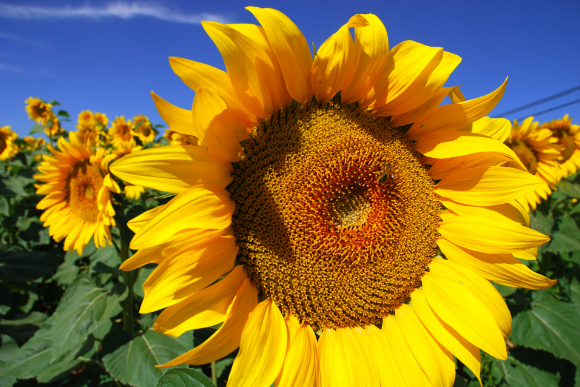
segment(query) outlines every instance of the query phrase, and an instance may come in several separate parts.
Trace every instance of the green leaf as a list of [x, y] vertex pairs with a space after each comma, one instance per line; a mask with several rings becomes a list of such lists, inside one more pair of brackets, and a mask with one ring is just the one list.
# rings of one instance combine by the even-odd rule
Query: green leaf
[[0, 260], [0, 280], [11, 281], [25, 281], [34, 280], [52, 272], [59, 265], [59, 260], [47, 252], [43, 252], [35, 251], [36, 252], [21, 251], [11, 252], [3, 251]]
[[37, 182], [35, 179], [22, 176], [17, 176], [10, 179], [4, 179], [4, 184], [6, 188], [18, 195], [23, 196], [29, 196], [29, 195], [24, 188], [30, 184]]
[[2, 283], [0, 283], [0, 314], [5, 315], [11, 309], [12, 305], [12, 296], [10, 290], [6, 284]]
[[29, 133], [30, 135], [35, 134], [40, 134], [44, 133], [44, 126], [40, 125], [37, 124], [32, 127]]
[[562, 193], [569, 197], [576, 198], [580, 199], [580, 185], [576, 184], [573, 183], [567, 180], [562, 180], [558, 185], [558, 192]]
[[67, 286], [71, 284], [78, 276], [79, 271], [79, 267], [75, 264], [76, 260], [80, 259], [77, 253], [76, 257], [70, 253], [65, 254], [65, 259], [63, 263], [59, 265], [55, 274], [51, 278], [52, 280], [56, 280], [58, 284]]
[[580, 250], [580, 230], [573, 219], [570, 217], [562, 217], [558, 225], [558, 231], [553, 233], [552, 240], [546, 250], [553, 252], [569, 251]]
[[171, 369], [162, 376], [157, 383], [157, 387], [214, 387], [214, 383], [201, 372], [191, 369]]
[[538, 211], [534, 211], [536, 212], [530, 213], [530, 227], [535, 230], [549, 236], [551, 235], [554, 223], [554, 219], [552, 217], [545, 215]]
[[192, 349], [193, 340], [191, 331], [177, 338], [170, 337], [151, 330], [133, 336], [123, 331], [113, 331], [106, 336], [103, 342], [103, 362], [109, 373], [119, 382], [137, 387], [153, 387], [167, 369], [157, 369], [154, 365], [163, 364]]
[[5, 197], [0, 197], [0, 216], [9, 216], [9, 206], [8, 202]]
[[555, 300], [548, 292], [543, 292], [531, 303], [531, 309], [517, 314], [514, 319], [512, 325], [514, 329], [510, 337], [513, 342], [528, 348], [545, 350], [560, 358], [568, 359], [578, 367], [580, 366], [580, 331], [577, 326], [580, 319], [580, 310], [573, 304]]
[[127, 296], [126, 287], [122, 284], [118, 284], [109, 291], [99, 287], [89, 278], [83, 275], [73, 282], [65, 292], [53, 316], [53, 359], [68, 351], [84, 338], [95, 331], [105, 321], [114, 315], [117, 305]]
[[14, 357], [18, 350], [18, 346], [16, 342], [9, 336], [5, 335], [0, 335], [2, 343], [0, 347], [0, 386], [4, 387], [8, 387], [13, 385], [17, 380], [17, 378], [13, 376], [2, 376], [2, 372], [8, 362]]
[[88, 338], [84, 337], [76, 343], [75, 347], [70, 349], [68, 353], [62, 355], [55, 359], [53, 358], [52, 343], [52, 325], [49, 319], [34, 336], [20, 348], [16, 354], [7, 364], [3, 372], [4, 375], [17, 377], [20, 379], [26, 379], [35, 377], [45, 371], [58, 368], [73, 361], [77, 358], [90, 350], [94, 342], [92, 335]]
[[580, 283], [577, 278], [573, 278], [570, 284], [570, 297], [572, 301], [576, 306], [580, 308]]
[[70, 116], [67, 111], [63, 110], [59, 110], [57, 114], [59, 116], [65, 117], [69, 117], [70, 119]]
[[51, 366], [45, 369], [37, 375], [37, 381], [40, 383], [53, 383], [68, 376], [72, 370], [78, 367], [83, 362], [77, 358], [81, 356], [84, 358], [91, 358], [97, 351], [100, 344], [94, 340], [93, 335], [89, 335], [88, 339], [84, 342], [82, 347], [77, 351], [79, 352], [66, 358], [62, 361], [53, 363]]
[[502, 296], [503, 297], [505, 298], [509, 296], [517, 291], [517, 288], [503, 285], [492, 282], [493, 286], [497, 289]]
[[137, 277], [134, 283], [133, 289], [135, 294], [143, 298], [144, 296], [143, 285], [146, 280], [153, 271], [157, 265], [155, 264], [149, 264], [138, 269]]
[[559, 376], [547, 372], [522, 363], [512, 358], [508, 358], [506, 361], [494, 360], [494, 367], [500, 368], [503, 378], [509, 386], [516, 387], [557, 387], [559, 382]]

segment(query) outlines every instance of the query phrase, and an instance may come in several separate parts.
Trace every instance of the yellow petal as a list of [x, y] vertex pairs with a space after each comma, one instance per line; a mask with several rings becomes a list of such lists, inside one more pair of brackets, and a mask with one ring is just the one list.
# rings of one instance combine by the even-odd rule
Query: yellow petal
[[318, 350], [320, 365], [320, 387], [351, 386], [371, 387], [379, 385], [379, 378], [374, 361], [370, 356], [370, 349], [367, 344], [367, 340], [361, 336], [365, 333], [349, 328], [340, 328], [335, 331], [331, 329], [325, 329], [322, 334], [318, 343]]
[[432, 335], [440, 343], [446, 348], [475, 374], [478, 379], [480, 379], [480, 371], [481, 367], [480, 350], [468, 341], [460, 334], [436, 315], [428, 304], [423, 290], [417, 288], [411, 295], [413, 307], [418, 316], [425, 327]]
[[430, 265], [430, 272], [452, 280], [459, 283], [481, 301], [489, 312], [502, 332], [504, 338], [507, 338], [511, 332], [511, 326], [512, 320], [510, 312], [503, 298], [493, 285], [473, 271], [467, 267], [458, 262], [440, 259], [434, 259]]
[[226, 277], [215, 284], [197, 292], [174, 305], [167, 307], [157, 318], [152, 329], [170, 336], [177, 337], [187, 331], [197, 329], [208, 327], [221, 323], [225, 320], [226, 313], [234, 298], [247, 276], [243, 265], [238, 265]]
[[455, 104], [441, 106], [434, 110], [430, 115], [426, 116], [420, 121], [415, 123], [407, 133], [406, 136], [411, 139], [416, 140], [423, 136], [439, 129], [452, 130], [459, 130], [484, 117], [492, 110], [502, 97], [507, 83], [507, 77], [503, 84], [497, 89], [489, 94], [478, 98]]
[[285, 15], [279, 11], [269, 8], [247, 7], [245, 8], [253, 14], [263, 27], [273, 51], [277, 59], [285, 81], [286, 86], [291, 97], [295, 100], [301, 103], [308, 103], [312, 97], [312, 92], [309, 79], [312, 63], [312, 59], [309, 46], [303, 35], [295, 24]]
[[296, 386], [313, 387], [316, 381], [318, 372], [317, 339], [311, 327], [304, 323], [298, 327], [292, 335], [281, 373], [276, 383], [276, 387], [292, 387]]
[[432, 97], [416, 109], [411, 110], [405, 113], [391, 116], [390, 124], [393, 126], [402, 126], [416, 122], [420, 120], [425, 116], [429, 114], [439, 106], [447, 94], [451, 87], [443, 87], [432, 92]]
[[240, 346], [240, 351], [233, 364], [227, 385], [236, 386], [246, 386], [267, 387], [271, 386], [283, 365], [288, 345], [288, 334], [286, 325], [279, 309], [271, 299], [267, 299], [259, 304], [250, 315], [242, 334]]
[[512, 168], [500, 167], [477, 167], [464, 170], [460, 170], [447, 176], [436, 185], [435, 192], [442, 197], [464, 204], [489, 206], [506, 203], [521, 197], [527, 193], [542, 185], [542, 180], [524, 171]]
[[[224, 60], [228, 75], [234, 89], [239, 99], [250, 112], [258, 117], [266, 118], [282, 107], [282, 93], [287, 94], [277, 61], [264, 50], [265, 37], [261, 36], [257, 26], [243, 25], [234, 25], [230, 26], [219, 23], [205, 21], [201, 24], [209, 36], [214, 41]], [[252, 39], [246, 35], [253, 34]], [[242, 33], [239, 29], [244, 29]]]
[[452, 102], [452, 103], [456, 104], [457, 103], [464, 102], [466, 99], [458, 86], [452, 88], [448, 94], [449, 97]]
[[170, 129], [176, 132], [196, 136], [197, 134], [193, 125], [193, 118], [191, 110], [184, 109], [176, 106], [168, 102], [154, 93], [155, 92], [150, 92], [158, 111], [164, 121], [166, 122]]
[[548, 237], [534, 230], [517, 223], [510, 220], [503, 220], [499, 218], [488, 218], [480, 216], [459, 216], [445, 220], [441, 223], [438, 230], [444, 238], [458, 245], [469, 249], [486, 253], [497, 254], [511, 253], [529, 248], [538, 246], [550, 240]]
[[387, 31], [379, 18], [372, 14], [365, 14], [364, 17], [368, 23], [368, 26], [360, 27], [355, 27], [355, 39], [352, 53], [355, 64], [355, 68], [350, 78], [343, 78], [341, 89], [341, 98], [343, 104], [349, 104], [360, 100], [368, 94], [370, 90], [374, 87], [386, 64], [389, 52]]
[[147, 149], [129, 154], [114, 162], [110, 168], [112, 173], [123, 180], [133, 184], [153, 188], [161, 191], [179, 194], [190, 187], [202, 184], [210, 184], [225, 188], [233, 179], [233, 168], [231, 163], [218, 160], [210, 155], [206, 149], [196, 146], [171, 145], [167, 146]]
[[235, 135], [231, 120], [227, 112], [227, 107], [225, 103], [217, 93], [217, 90], [213, 89], [199, 88], [195, 96], [192, 110], [194, 119], [193, 123], [199, 144], [207, 149], [210, 154], [217, 159], [226, 162], [234, 162], [239, 160], [242, 149]]
[[381, 330], [374, 325], [370, 325], [365, 328], [368, 337], [367, 344], [370, 350], [371, 356], [375, 362], [380, 381], [380, 385], [383, 387], [397, 387], [405, 384], [401, 371], [398, 367], [394, 358], [390, 344], [385, 343]]
[[[408, 83], [405, 88], [399, 95], [387, 96], [387, 103], [382, 106], [375, 105], [375, 114], [379, 116], [390, 116], [405, 113], [417, 108], [430, 100], [435, 92], [440, 90], [456, 67], [461, 61], [460, 57], [445, 51], [441, 48], [434, 48], [426, 46], [413, 42], [415, 46], [412, 51], [412, 55], [405, 60], [416, 60], [423, 52], [426, 57], [421, 57], [419, 63], [411, 63], [410, 67], [417, 70], [422, 66], [423, 67], [417, 77]], [[396, 71], [398, 63], [395, 57], [395, 71]], [[407, 76], [402, 74], [398, 76]]]
[[227, 310], [224, 322], [220, 328], [209, 338], [205, 342], [191, 350], [167, 363], [155, 367], [160, 368], [165, 368], [182, 364], [199, 365], [210, 363], [226, 356], [239, 347], [242, 334], [242, 332], [250, 314], [257, 304], [258, 293], [255, 287], [248, 278], [246, 279], [238, 291], [233, 301]]
[[171, 237], [171, 235], [185, 228], [214, 229], [224, 229], [230, 226], [234, 208], [234, 204], [226, 190], [216, 186], [200, 185], [191, 188], [177, 195], [158, 212], [135, 236], [131, 242], [131, 248], [136, 250], [162, 243]]
[[516, 222], [529, 227], [529, 223], [530, 219], [529, 216], [517, 202], [513, 201], [510, 203], [506, 203], [498, 205], [485, 207], [464, 205], [448, 200], [443, 199], [439, 201], [447, 208], [453, 210], [456, 214], [470, 216], [470, 215], [487, 217], [488, 218], [496, 218], [504, 221], [509, 220]]
[[215, 88], [219, 90], [219, 94], [228, 106], [228, 112], [231, 117], [246, 126], [251, 127], [257, 124], [256, 116], [250, 113], [243, 105], [236, 94], [226, 73], [223, 71], [209, 65], [182, 58], [174, 57], [169, 57], [170, 64], [175, 73], [181, 78], [183, 82], [196, 92], [200, 87], [209, 88]]
[[445, 277], [427, 272], [422, 278], [423, 289], [430, 307], [444, 321], [469, 341], [496, 358], [504, 360], [508, 357], [504, 340], [502, 333], [488, 310], [480, 300], [461, 284]]
[[464, 131], [481, 134], [495, 139], [503, 143], [508, 137], [511, 131], [512, 126], [510, 121], [504, 118], [495, 118], [483, 117], [470, 125], [460, 130]]
[[533, 248], [515, 252], [513, 253], [514, 257], [521, 259], [528, 260], [536, 260], [537, 258], [538, 253], [538, 249], [539, 248], [535, 247]]
[[518, 163], [521, 169], [527, 171], [526, 167], [522, 164], [519, 158], [508, 146], [497, 140], [479, 134], [460, 131], [439, 131], [430, 134], [418, 140], [414, 145], [415, 149], [426, 156], [438, 159], [443, 159], [468, 155], [474, 155], [476, 158], [479, 153], [489, 152], [503, 155]]
[[211, 284], [233, 268], [238, 249], [235, 237], [230, 235], [218, 235], [199, 240], [192, 241], [189, 249], [182, 251], [164, 259], [149, 276], [143, 285], [144, 297], [140, 310], [141, 314], [153, 312], [178, 303], [189, 296]]
[[461, 170], [465, 170], [470, 168], [481, 167], [499, 166], [512, 160], [506, 156], [496, 153], [481, 153], [476, 156], [470, 155], [462, 156], [446, 159], [433, 159], [435, 160], [428, 172], [433, 180], [442, 180], [449, 175]]
[[412, 306], [404, 304], [396, 309], [395, 314], [404, 338], [415, 358], [430, 381], [432, 386], [452, 386], [455, 379], [455, 364], [452, 356], [450, 352], [440, 346], [425, 328], [420, 321]]
[[314, 96], [319, 103], [324, 103], [329, 101], [340, 89], [344, 78], [352, 78], [356, 65], [356, 59], [353, 54], [354, 46], [351, 34], [348, 28], [355, 27], [363, 27], [368, 25], [368, 21], [361, 15], [357, 14], [350, 19], [348, 23], [344, 25], [334, 34], [322, 44], [317, 53], [313, 63], [310, 75], [310, 81]]
[[532, 289], [544, 289], [552, 286], [557, 282], [532, 271], [510, 254], [488, 254], [475, 251], [460, 247], [444, 239], [439, 239], [437, 243], [442, 252], [449, 260], [458, 262], [470, 268], [484, 278], [497, 283], [508, 286]]
[[403, 378], [407, 382], [402, 386], [429, 386], [431, 385], [425, 373], [417, 361], [404, 337], [397, 319], [394, 315], [389, 315], [383, 319], [383, 324], [382, 328], [384, 341], [389, 347], [392, 354], [392, 358], [395, 360], [394, 365], [399, 368]]

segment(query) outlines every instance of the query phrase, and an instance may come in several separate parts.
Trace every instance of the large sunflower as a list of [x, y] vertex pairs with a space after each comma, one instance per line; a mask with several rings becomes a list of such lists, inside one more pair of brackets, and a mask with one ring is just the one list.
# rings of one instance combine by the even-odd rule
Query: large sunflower
[[543, 129], [544, 128], [550, 129], [558, 139], [561, 147], [561, 156], [558, 160], [561, 164], [563, 176], [565, 178], [574, 174], [580, 167], [580, 125], [571, 124], [572, 119], [567, 114], [561, 119], [557, 119], [542, 124]]
[[544, 183], [540, 187], [519, 200], [528, 212], [534, 210], [543, 198], [545, 201], [562, 178], [562, 170], [557, 160], [561, 155], [560, 146], [557, 137], [554, 137], [551, 130], [539, 126], [539, 122], [533, 122], [533, 116], [525, 119], [521, 125], [515, 120], [511, 131], [505, 142], [518, 156], [529, 172], [542, 179]]
[[[530, 229], [526, 211], [514, 201], [539, 187], [543, 182], [527, 172], [515, 153], [502, 142], [510, 128], [508, 120], [485, 118], [502, 96], [505, 85], [481, 98], [440, 106], [446, 94], [460, 102], [458, 89], [443, 85], [460, 60], [459, 56], [408, 40], [389, 50], [386, 29], [373, 14], [355, 15], [320, 47], [313, 61], [306, 40], [292, 21], [276, 10], [247, 7], [263, 26], [202, 23], [223, 56], [227, 72], [186, 59], [170, 58], [173, 70], [196, 92], [192, 110], [181, 109], [153, 94], [159, 113], [173, 131], [196, 137], [200, 146], [173, 145], [135, 152], [112, 164], [111, 171], [127, 182], [177, 194], [169, 203], [149, 211], [129, 222], [136, 234], [130, 247], [140, 250], [121, 265], [127, 271], [149, 263], [159, 264], [144, 284], [141, 314], [163, 309], [153, 328], [174, 337], [188, 330], [223, 324], [206, 342], [161, 367], [212, 362], [241, 347], [230, 374], [229, 385], [242, 386], [358, 386], [453, 385], [455, 369], [453, 354], [479, 376], [479, 347], [497, 358], [506, 359], [505, 339], [510, 334], [511, 316], [502, 298], [488, 280], [507, 285], [537, 289], [551, 286], [554, 282], [529, 270], [513, 254], [533, 259], [537, 247], [549, 239]], [[511, 160], [518, 168], [499, 166]]]
[[49, 233], [57, 242], [66, 237], [64, 244], [64, 250], [76, 250], [80, 253], [93, 236], [96, 247], [107, 245], [112, 240], [109, 227], [115, 225], [114, 217], [115, 213], [110, 199], [111, 192], [119, 193], [120, 189], [118, 185], [111, 177], [108, 171], [108, 165], [115, 155], [105, 156], [105, 149], [101, 148], [95, 153], [91, 144], [80, 142], [75, 133], [71, 132], [69, 136], [70, 143], [61, 137], [58, 141], [59, 151], [49, 146], [52, 155], [43, 155], [44, 160], [37, 169], [41, 172], [33, 177], [47, 184], [37, 185], [37, 195], [48, 195], [38, 203], [37, 208], [45, 211], [40, 218], [49, 229]]
[[17, 134], [11, 130], [9, 126], [0, 127], [0, 160], [8, 160], [12, 158], [19, 153], [19, 148], [15, 141], [17, 138]]

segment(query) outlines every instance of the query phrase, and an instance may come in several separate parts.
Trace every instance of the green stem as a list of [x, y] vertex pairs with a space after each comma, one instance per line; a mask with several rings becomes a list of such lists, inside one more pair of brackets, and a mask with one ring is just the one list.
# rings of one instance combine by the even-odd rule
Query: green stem
[[[124, 282], [128, 289], [128, 294], [126, 299], [122, 302], [123, 310], [123, 317], [124, 329], [128, 332], [132, 334], [134, 333], [134, 325], [133, 304], [133, 300], [134, 296], [133, 291], [133, 278], [132, 273], [127, 271], [123, 271], [123, 276]], [[129, 248], [123, 237], [121, 239], [121, 258], [123, 262], [129, 258]]]
[[213, 383], [214, 383], [216, 387], [218, 383], [217, 369], [217, 365], [216, 361], [212, 361], [214, 362], [211, 362], [211, 375]]

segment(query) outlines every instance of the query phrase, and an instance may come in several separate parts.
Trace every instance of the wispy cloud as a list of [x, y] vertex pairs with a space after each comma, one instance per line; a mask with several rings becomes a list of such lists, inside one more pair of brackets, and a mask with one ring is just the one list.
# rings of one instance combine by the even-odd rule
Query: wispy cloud
[[0, 18], [21, 19], [27, 20], [38, 19], [91, 19], [96, 20], [113, 18], [128, 19], [141, 16], [150, 17], [170, 22], [182, 23], [199, 24], [202, 20], [214, 21], [225, 23], [229, 22], [225, 16], [211, 13], [185, 13], [174, 8], [170, 8], [162, 4], [147, 2], [113, 2], [102, 6], [95, 6], [88, 4], [77, 6], [45, 6], [17, 5], [0, 3]]
[[22, 73], [25, 73], [25, 71], [21, 68], [14, 66], [2, 63], [0, 63], [0, 72]]
[[15, 35], [5, 33], [0, 31], [0, 38], [14, 41], [27, 44], [29, 45], [40, 46], [42, 45], [42, 43], [28, 40]]

